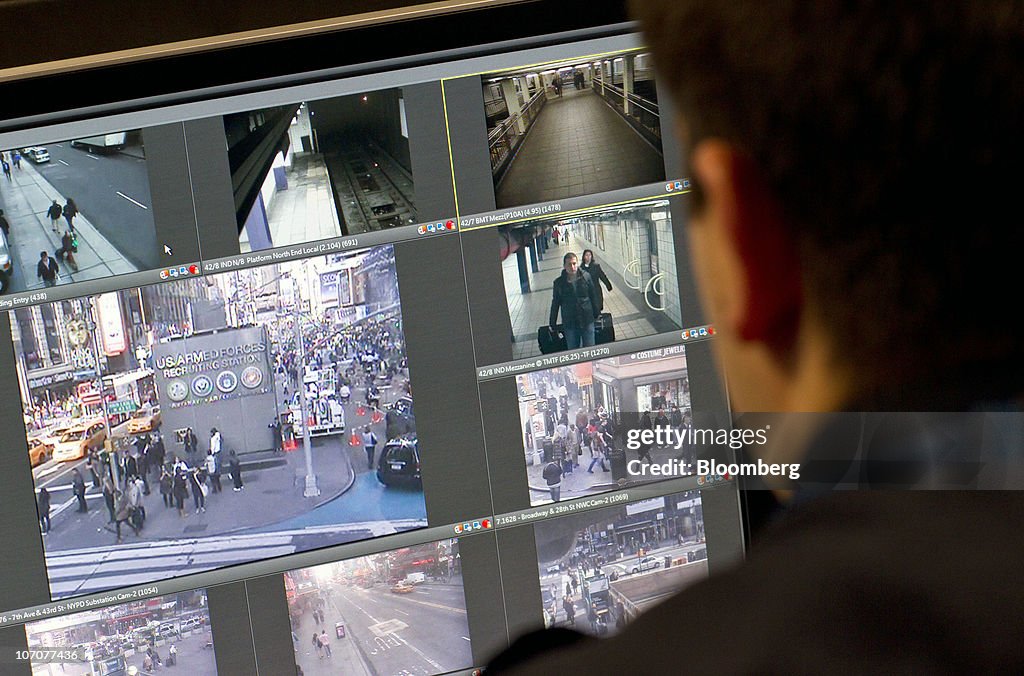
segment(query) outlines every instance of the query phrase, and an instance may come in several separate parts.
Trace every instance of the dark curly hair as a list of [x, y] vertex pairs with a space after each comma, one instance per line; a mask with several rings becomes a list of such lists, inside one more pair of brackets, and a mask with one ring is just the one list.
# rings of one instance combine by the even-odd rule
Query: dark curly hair
[[1007, 0], [913, 3], [889, 0], [811, 2], [794, 0], [633, 0], [632, 10], [640, 19], [659, 72], [678, 109], [685, 150], [707, 138], [725, 139], [753, 160], [781, 206], [798, 251], [805, 290], [827, 326], [841, 357], [874, 381], [923, 378], [985, 396], [1007, 396], [1020, 392], [1024, 342], [1019, 299], [1024, 232], [1018, 210], [1024, 157], [1024, 2]]

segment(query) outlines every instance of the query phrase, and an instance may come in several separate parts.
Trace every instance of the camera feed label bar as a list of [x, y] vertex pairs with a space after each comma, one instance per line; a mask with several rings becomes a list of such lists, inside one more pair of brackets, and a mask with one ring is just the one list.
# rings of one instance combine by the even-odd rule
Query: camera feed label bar
[[468, 231], [545, 217], [570, 217], [575, 214], [644, 200], [675, 196], [688, 193], [690, 189], [690, 179], [677, 179], [664, 182], [660, 182], [601, 193], [581, 196], [476, 214], [459, 216], [459, 230]]
[[262, 250], [205, 261], [202, 265], [202, 272], [213, 273], [265, 265], [364, 248], [458, 232], [454, 219], [445, 219], [422, 224], [411, 225], [393, 229], [368, 232], [273, 249]]
[[688, 476], [599, 495], [590, 496], [570, 501], [553, 503], [494, 516], [494, 526], [499, 529], [522, 525], [579, 512], [661, 497], [668, 494], [688, 491], [709, 489], [724, 486], [735, 486], [735, 482], [728, 478], [720, 476]]
[[57, 286], [0, 296], [0, 311], [77, 298], [108, 293], [136, 287], [142, 287], [195, 275], [201, 273], [201, 264], [198, 261], [166, 268], [142, 271], [113, 277], [108, 277], [74, 283], [63, 286]]
[[503, 378], [539, 369], [544, 369], [562, 365], [569, 365], [597, 359], [635, 353], [636, 358], [661, 358], [683, 353], [685, 344], [706, 340], [714, 335], [714, 326], [704, 325], [677, 332], [666, 333], [612, 343], [605, 346], [589, 347], [548, 356], [543, 356], [517, 360], [478, 368], [477, 373], [478, 381], [485, 381]]

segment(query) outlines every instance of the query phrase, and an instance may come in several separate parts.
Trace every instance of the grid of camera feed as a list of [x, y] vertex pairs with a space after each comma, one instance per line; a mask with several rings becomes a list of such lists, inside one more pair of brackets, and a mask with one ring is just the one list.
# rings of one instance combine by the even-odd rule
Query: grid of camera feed
[[515, 357], [519, 359], [682, 329], [682, 316], [672, 223], [668, 199], [635, 202], [613, 207], [603, 207], [566, 217], [554, 216], [500, 225], [496, 229]]
[[287, 572], [284, 579], [297, 667], [304, 676], [403, 674], [440, 674], [473, 666], [458, 539], [439, 541]]
[[649, 444], [636, 444], [636, 450], [630, 450], [626, 431], [639, 429], [670, 428], [682, 431], [692, 424], [692, 411], [685, 353], [681, 345], [675, 354], [665, 355], [642, 352], [542, 370], [516, 376], [526, 475], [532, 506], [578, 498], [659, 480], [658, 476], [638, 476], [628, 471], [628, 462], [636, 460], [643, 464], [677, 459], [692, 466], [696, 458], [696, 447], [691, 445], [659, 447]]
[[596, 636], [615, 634], [639, 614], [683, 588], [707, 577], [707, 555], [701, 499], [697, 490], [628, 503], [539, 522], [534, 527], [538, 556], [538, 570], [545, 627], [567, 627]]
[[96, 279], [158, 267], [160, 255], [153, 218], [146, 154], [142, 131], [137, 129], [4, 150], [0, 154], [3, 176], [0, 180], [0, 293], [31, 291], [67, 283]]
[[419, 476], [419, 457], [393, 245], [386, 245], [328, 256], [274, 264], [17, 309], [11, 312], [20, 389], [51, 595], [59, 598], [172, 577], [426, 526], [426, 511]]
[[[215, 676], [218, 672], [215, 659], [214, 642], [205, 588], [141, 600], [37, 621], [25, 625], [28, 646], [33, 656], [32, 676], [97, 676], [148, 675], [174, 666], [194, 676]], [[75, 653], [76, 660], [65, 660], [42, 656], [50, 651]]]
[[502, 208], [602, 192], [665, 180], [661, 135], [661, 120], [651, 55], [639, 50], [557, 61], [540, 66], [490, 73], [482, 77], [489, 152], [497, 207]]
[[389, 89], [226, 115], [224, 121], [241, 252], [245, 252], [378, 230], [415, 223], [416, 214], [405, 102], [401, 89]]
[[[406, 275], [409, 264], [471, 268], [459, 241], [393, 230], [456, 207], [453, 182], [435, 191], [431, 171], [456, 174], [452, 134], [473, 135], [476, 186], [500, 209], [579, 197], [570, 211], [503, 223], [477, 233], [444, 233], [477, 240], [490, 286], [475, 291], [503, 326], [493, 342], [518, 360], [684, 329], [670, 200], [631, 190], [620, 204], [602, 193], [665, 181], [657, 89], [649, 53], [632, 48], [459, 78], [467, 90], [447, 101], [441, 81], [298, 102], [165, 125], [166, 139], [148, 128], [0, 151], [0, 292], [21, 292], [171, 266], [164, 233], [183, 204], [196, 220], [174, 226], [203, 241], [200, 258], [151, 284], [145, 275], [47, 298], [7, 304], [48, 592], [45, 603], [106, 592], [421, 529], [428, 525], [405, 324], [408, 320], [418, 370], [422, 344], [465, 338], [472, 357], [481, 314], [447, 323], [472, 291], [473, 275], [458, 275], [455, 306], [426, 321], [416, 305], [452, 291]], [[475, 667], [467, 607], [473, 608], [478, 658], [491, 648], [476, 622], [482, 573], [500, 557], [464, 536], [470, 583], [464, 583], [460, 539], [444, 539], [352, 558], [349, 548], [323, 552], [320, 565], [276, 560], [272, 574], [244, 572], [284, 593], [263, 606], [279, 623], [274, 647], [253, 646], [256, 659], [285, 657], [285, 673], [305, 674], [442, 674]], [[682, 345], [515, 373], [521, 441], [506, 449], [513, 483], [536, 507], [665, 480], [629, 471], [628, 463], [695, 462], [696, 447], [637, 444], [627, 433], [661, 426], [682, 431], [693, 425], [687, 354]], [[662, 599], [708, 574], [700, 493], [691, 491], [541, 519], [519, 532], [535, 540], [542, 623], [607, 636]], [[217, 674], [207, 590], [201, 588], [90, 609], [26, 623], [27, 647], [74, 649], [76, 660], [32, 662], [33, 675], [119, 676], [183, 667], [198, 676]], [[481, 411], [471, 403], [444, 425], [465, 425], [428, 468], [429, 490], [463, 481], [471, 448], [483, 466]], [[164, 157], [181, 140], [220, 153], [208, 166], [210, 185], [174, 183], [164, 174], [186, 175], [203, 160]], [[299, 259], [270, 249], [352, 235], [351, 249]], [[476, 125], [445, 132], [446, 114], [468, 96]], [[471, 502], [466, 492], [430, 500], [446, 520]], [[205, 575], [179, 584], [211, 588], [219, 628], [224, 596]], [[420, 435], [431, 434], [433, 396], [422, 392]], [[420, 196], [415, 193], [405, 96], [409, 96]], [[532, 556], [519, 557], [534, 620]], [[440, 255], [427, 259], [409, 244], [421, 235]], [[217, 647], [223, 663], [240, 646], [225, 634]], [[469, 356], [464, 394], [480, 394]], [[511, 375], [501, 385], [511, 407]], [[395, 248], [404, 267], [400, 292]], [[486, 128], [478, 113], [482, 90]]]

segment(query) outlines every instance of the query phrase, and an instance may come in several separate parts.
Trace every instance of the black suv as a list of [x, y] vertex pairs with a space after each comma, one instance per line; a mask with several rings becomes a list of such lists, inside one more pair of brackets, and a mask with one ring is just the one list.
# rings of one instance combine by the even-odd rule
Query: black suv
[[416, 436], [409, 435], [387, 441], [380, 456], [376, 474], [379, 481], [386, 486], [391, 486], [396, 484], [421, 485], [421, 467]]

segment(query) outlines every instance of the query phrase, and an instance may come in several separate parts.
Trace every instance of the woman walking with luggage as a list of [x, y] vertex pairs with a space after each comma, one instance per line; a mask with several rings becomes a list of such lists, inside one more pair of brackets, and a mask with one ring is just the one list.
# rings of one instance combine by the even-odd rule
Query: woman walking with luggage
[[599, 263], [597, 263], [592, 250], [586, 248], [582, 255], [581, 269], [589, 274], [592, 281], [597, 290], [598, 306], [598, 313], [603, 312], [603, 292], [601, 286], [603, 283], [609, 293], [612, 291], [612, 285], [609, 279]]

